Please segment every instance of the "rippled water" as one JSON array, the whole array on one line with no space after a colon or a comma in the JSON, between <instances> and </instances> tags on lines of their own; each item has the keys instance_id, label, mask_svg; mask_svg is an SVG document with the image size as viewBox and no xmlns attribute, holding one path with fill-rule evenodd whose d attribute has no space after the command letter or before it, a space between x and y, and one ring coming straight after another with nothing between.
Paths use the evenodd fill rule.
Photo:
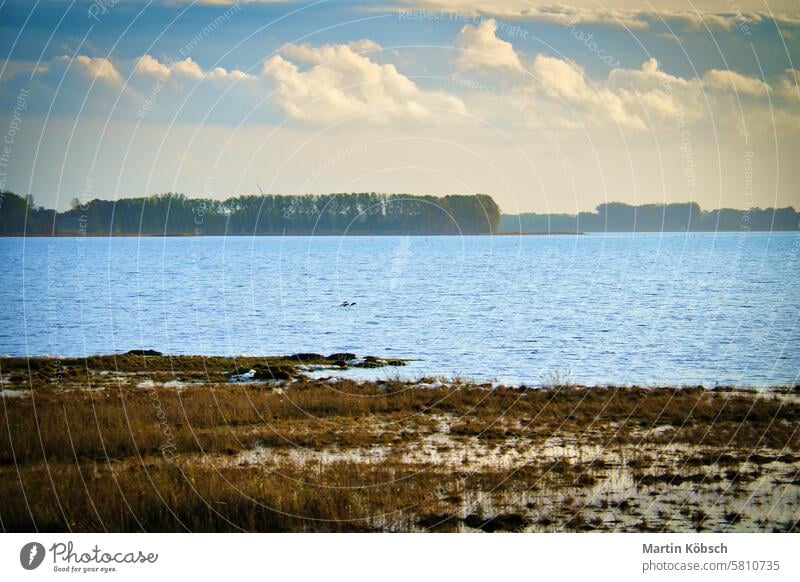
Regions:
<instances>
[{"instance_id":1,"label":"rippled water","mask_svg":"<svg viewBox=\"0 0 800 582\"><path fill-rule=\"evenodd\" d=\"M800 239L797 234L691 234L669 234L497 237L390 237L4 238L0 239L1 283L0 354L77 356L147 348L178 354L266 354L343 351L418 359L404 369L382 370L378 374L441 375L535 384L550 381L555 373L579 383L766 384L797 382L800 369ZM339 308L342 301L357 302L352 308Z\"/></svg>"}]
</instances>

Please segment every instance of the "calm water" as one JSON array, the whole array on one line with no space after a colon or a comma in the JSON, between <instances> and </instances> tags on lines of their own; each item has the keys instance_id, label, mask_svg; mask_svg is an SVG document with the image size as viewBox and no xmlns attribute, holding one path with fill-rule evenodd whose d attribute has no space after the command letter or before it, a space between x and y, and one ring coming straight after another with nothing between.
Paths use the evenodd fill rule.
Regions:
<instances>
[{"instance_id":1,"label":"calm water","mask_svg":"<svg viewBox=\"0 0 800 582\"><path fill-rule=\"evenodd\" d=\"M403 375L446 375L535 384L547 381L557 372L581 383L764 384L797 382L800 371L800 238L795 234L730 234L606 235L535 237L278 237L180 238L0 238L0 354L77 356L147 347L176 354L268 354L342 351L419 359L403 370ZM358 303L347 310L337 306L344 300Z\"/></svg>"}]
</instances>

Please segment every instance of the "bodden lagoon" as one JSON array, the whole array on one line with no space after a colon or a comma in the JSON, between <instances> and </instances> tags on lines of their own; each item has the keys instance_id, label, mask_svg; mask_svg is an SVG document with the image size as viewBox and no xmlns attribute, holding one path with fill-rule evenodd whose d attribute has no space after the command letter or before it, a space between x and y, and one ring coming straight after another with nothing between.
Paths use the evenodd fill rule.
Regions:
<instances>
[{"instance_id":1,"label":"bodden lagoon","mask_svg":"<svg viewBox=\"0 0 800 582\"><path fill-rule=\"evenodd\" d=\"M149 348L172 354L243 355L350 352L411 359L406 367L346 371L377 378L439 376L532 385L552 383L554 378L582 384L699 385L730 384L761 387L796 383L799 373L796 354L800 352L800 240L795 233L674 233L561 236L261 237L1 238L0 312L0 353L11 355L55 355L73 357Z\"/></svg>"}]
</instances>

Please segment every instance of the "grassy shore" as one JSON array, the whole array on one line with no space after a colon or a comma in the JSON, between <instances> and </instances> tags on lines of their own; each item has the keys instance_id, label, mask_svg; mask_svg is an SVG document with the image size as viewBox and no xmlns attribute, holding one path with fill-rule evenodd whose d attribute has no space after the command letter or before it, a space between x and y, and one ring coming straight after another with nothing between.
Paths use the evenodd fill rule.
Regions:
<instances>
[{"instance_id":1,"label":"grassy shore","mask_svg":"<svg viewBox=\"0 0 800 582\"><path fill-rule=\"evenodd\" d=\"M786 388L757 392L734 389L551 386L540 390L460 382L406 381L359 382L305 376L308 367L341 367L341 360L306 353L300 358L219 358L124 355L72 360L0 358L2 384L0 446L0 526L10 531L795 531L800 517L800 393ZM257 381L231 382L232 376L249 372L255 369ZM367 367L387 363L375 358L357 361Z\"/></svg>"}]
</instances>

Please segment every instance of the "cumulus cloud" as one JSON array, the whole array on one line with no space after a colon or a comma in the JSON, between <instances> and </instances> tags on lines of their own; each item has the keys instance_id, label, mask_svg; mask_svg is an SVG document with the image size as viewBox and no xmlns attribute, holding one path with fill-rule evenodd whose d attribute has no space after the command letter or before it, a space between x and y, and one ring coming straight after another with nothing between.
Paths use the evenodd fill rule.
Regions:
<instances>
[{"instance_id":1,"label":"cumulus cloud","mask_svg":"<svg viewBox=\"0 0 800 582\"><path fill-rule=\"evenodd\" d=\"M169 68L150 55L143 55L138 61L135 69L135 73L140 75L151 76L158 78L165 78L169 76L171 72Z\"/></svg>"},{"instance_id":2,"label":"cumulus cloud","mask_svg":"<svg viewBox=\"0 0 800 582\"><path fill-rule=\"evenodd\" d=\"M487 19L475 26L465 25L460 31L456 41L458 46L462 49L456 60L457 67L463 70L485 68L506 68L514 70L522 70L522 65L518 56L511 43L498 38L496 34L497 22L493 19Z\"/></svg>"},{"instance_id":3,"label":"cumulus cloud","mask_svg":"<svg viewBox=\"0 0 800 582\"><path fill-rule=\"evenodd\" d=\"M192 79L199 80L203 78L204 74L199 65L192 58L186 58L186 59L172 63L169 69L178 75L181 75Z\"/></svg>"},{"instance_id":4,"label":"cumulus cloud","mask_svg":"<svg viewBox=\"0 0 800 582\"><path fill-rule=\"evenodd\" d=\"M796 102L800 99L800 88L797 87L800 83L800 71L793 69L786 69L783 75L778 78L775 89L776 94L782 98L788 100L792 100Z\"/></svg>"},{"instance_id":5,"label":"cumulus cloud","mask_svg":"<svg viewBox=\"0 0 800 582\"><path fill-rule=\"evenodd\" d=\"M207 76L211 79L240 81L256 79L255 77L240 70L227 70L222 67L217 67L208 72Z\"/></svg>"},{"instance_id":6,"label":"cumulus cloud","mask_svg":"<svg viewBox=\"0 0 800 582\"><path fill-rule=\"evenodd\" d=\"M770 86L762 80L729 70L712 69L704 73L701 78L695 78L689 79L671 75L661 70L659 63L653 57L644 62L639 70L617 71L609 76L610 83L621 89L628 87L644 95L652 94L656 92L668 93L675 99L686 101L691 97L700 98L705 91L717 93L737 93L741 96L752 97L762 97L771 91Z\"/></svg>"},{"instance_id":7,"label":"cumulus cloud","mask_svg":"<svg viewBox=\"0 0 800 582\"><path fill-rule=\"evenodd\" d=\"M341 58L346 51L361 56L367 56L363 54L382 50L380 45L368 39L361 39L345 44L335 44L319 46L314 46L306 44L299 45L291 44L285 45L282 50L283 55L291 59L296 62L300 62L308 64L321 64Z\"/></svg>"},{"instance_id":8,"label":"cumulus cloud","mask_svg":"<svg viewBox=\"0 0 800 582\"><path fill-rule=\"evenodd\" d=\"M657 38L677 44L681 44L680 39L675 34L671 33L658 33L654 36Z\"/></svg>"},{"instance_id":9,"label":"cumulus cloud","mask_svg":"<svg viewBox=\"0 0 800 582\"><path fill-rule=\"evenodd\" d=\"M535 21L553 23L562 25L573 24L571 25L602 24L622 27L633 30L648 29L650 23L637 12L603 8L578 8L560 5L545 5L543 6L529 6L520 10L518 14L510 13L509 17Z\"/></svg>"},{"instance_id":10,"label":"cumulus cloud","mask_svg":"<svg viewBox=\"0 0 800 582\"><path fill-rule=\"evenodd\" d=\"M787 71L771 86L762 80L735 71L714 69L708 71L698 78L685 78L665 72L654 57L644 61L638 69L614 69L605 78L591 79L580 65L572 61L545 54L537 54L527 68L529 77L516 77L509 94L514 101L507 100L504 92L499 91L503 104L492 98L499 93L494 87L481 100L473 99L470 104L480 101L484 115L514 115L524 123L531 119L546 119L549 125L564 127L614 126L632 130L643 130L653 127L674 127L691 123L701 123L710 116L725 117L733 126L741 122L743 112L750 120L755 115L770 114L766 96L777 92L783 99L797 99L794 71ZM737 95L745 105L741 109L732 98ZM463 86L474 86L462 79Z\"/></svg>"},{"instance_id":11,"label":"cumulus cloud","mask_svg":"<svg viewBox=\"0 0 800 582\"><path fill-rule=\"evenodd\" d=\"M590 92L585 74L582 68L573 62L540 54L534 58L531 69L547 92L553 96L557 96L571 101L575 101L585 98Z\"/></svg>"},{"instance_id":12,"label":"cumulus cloud","mask_svg":"<svg viewBox=\"0 0 800 582\"><path fill-rule=\"evenodd\" d=\"M519 20L545 22L563 25L570 24L610 24L635 29L643 29L649 26L647 21L638 17L636 12L599 7L583 8L552 3L537 3L526 0L496 0L490 1L454 0L402 0L400 11L410 9L451 13L474 17L486 17L507 20Z\"/></svg>"},{"instance_id":13,"label":"cumulus cloud","mask_svg":"<svg viewBox=\"0 0 800 582\"><path fill-rule=\"evenodd\" d=\"M770 90L769 85L761 80L754 77L746 76L734 71L713 69L706 72L702 78L703 86L707 88L724 91L731 91L743 95L756 97L766 95Z\"/></svg>"},{"instance_id":14,"label":"cumulus cloud","mask_svg":"<svg viewBox=\"0 0 800 582\"><path fill-rule=\"evenodd\" d=\"M760 23L763 17L756 13L716 13L693 11L674 11L666 10L666 11L643 13L643 15L649 15L652 20L664 19L677 24L687 31L695 32L707 29L714 31L730 31L738 26L745 25L751 26Z\"/></svg>"},{"instance_id":15,"label":"cumulus cloud","mask_svg":"<svg viewBox=\"0 0 800 582\"><path fill-rule=\"evenodd\" d=\"M731 70L711 69L696 77L686 78L666 72L654 58L647 59L636 69L613 69L607 76L591 78L580 64L548 54L526 55L497 36L497 24L492 20L462 27L457 39L467 59L455 58L461 78L436 89L420 86L387 61L392 56L371 40L319 46L290 44L264 63L260 77L222 67L205 68L191 58L166 62L148 54L130 62L83 55L56 58L40 66L40 79L53 87L71 61L68 82L84 87L87 79L97 79L96 89L124 90L132 102L138 103L154 85L147 78L169 79L157 101L161 112L175 110L170 95L183 91L185 79L204 84L202 89L193 93L191 104L199 111L216 104L221 83L252 82L248 90L224 95L228 103L257 103L270 83L273 88L272 103L293 119L311 124L328 124L357 116L365 123L464 123L463 116L475 114L493 122L527 126L535 117L555 127L616 127L639 131L658 126L675 128L676 122L701 123L710 116L727 116L732 125L744 115L773 115L766 98L772 96L775 115L795 116L800 95L797 86L798 72L790 68L775 78L761 79ZM467 75L488 70L494 73L471 82ZM123 89L128 72L133 75L131 90ZM240 111L238 107L226 107L226 111Z\"/></svg>"},{"instance_id":16,"label":"cumulus cloud","mask_svg":"<svg viewBox=\"0 0 800 582\"><path fill-rule=\"evenodd\" d=\"M568 4L559 4L552 2L538 2L534 0L496 0L492 1L454 0L400 0L395 8L400 11L407 10L438 11L474 17L482 17L558 24L589 25L599 24L637 30L650 28L652 23L664 20L673 22L688 31L699 31L707 29L714 31L729 31L741 25L751 26L771 18L785 26L800 26L800 17L795 14L783 13L765 14L758 11L764 4L752 3L752 10L746 11L739 7L750 4L741 0L726 10L701 12L692 8L691 4L686 3L686 9L680 10L673 8L643 9L640 2L615 2L613 7L607 7L593 0L573 0Z\"/></svg>"},{"instance_id":17,"label":"cumulus cloud","mask_svg":"<svg viewBox=\"0 0 800 582\"><path fill-rule=\"evenodd\" d=\"M651 58L642 63L639 69L612 71L605 84L620 97L627 109L637 112L654 124L665 121L673 126L677 123L685 123L699 119L703 115L705 103L699 82L670 74L662 70L656 58Z\"/></svg>"},{"instance_id":18,"label":"cumulus cloud","mask_svg":"<svg viewBox=\"0 0 800 582\"><path fill-rule=\"evenodd\" d=\"M542 54L537 55L526 70L512 44L496 37L497 24L492 18L474 26L466 25L460 31L456 43L463 49L455 63L460 70L481 69L491 69L505 73L528 71L529 75L526 81L515 75L516 86L511 92L517 95L535 95L535 100L551 99L564 105L568 111L562 122L566 125L575 125L574 117L585 117L593 122L609 120L627 127L641 129L646 127L640 118L627 112L622 97L602 86L593 86L582 67L574 62Z\"/></svg>"},{"instance_id":19,"label":"cumulus cloud","mask_svg":"<svg viewBox=\"0 0 800 582\"><path fill-rule=\"evenodd\" d=\"M199 81L205 78L214 80L225 79L236 81L255 79L255 77L239 70L228 70L222 67L217 67L206 73L199 64L190 58L178 61L163 63L150 55L144 55L138 60L134 70L135 75L148 76L165 79L174 75Z\"/></svg>"},{"instance_id":20,"label":"cumulus cloud","mask_svg":"<svg viewBox=\"0 0 800 582\"><path fill-rule=\"evenodd\" d=\"M399 121L430 122L452 113L465 113L465 108L460 99L442 92L423 90L391 64L380 64L372 60L363 52L380 49L370 41L360 41L354 44L334 44L317 47L309 45L287 45L280 54L265 61L264 71L276 84L275 101L289 116L311 123L331 123L351 116L366 114L369 121L383 123ZM311 68L301 71L297 63L312 64Z\"/></svg>"},{"instance_id":21,"label":"cumulus cloud","mask_svg":"<svg viewBox=\"0 0 800 582\"><path fill-rule=\"evenodd\" d=\"M113 86L120 86L123 82L122 77L110 60L100 57L95 58L82 55L78 55L73 60L74 66L89 79L95 79L106 84ZM56 63L67 64L72 59L68 56L64 55L55 59Z\"/></svg>"},{"instance_id":22,"label":"cumulus cloud","mask_svg":"<svg viewBox=\"0 0 800 582\"><path fill-rule=\"evenodd\" d=\"M800 27L800 15L780 14L770 15L778 24L791 27Z\"/></svg>"},{"instance_id":23,"label":"cumulus cloud","mask_svg":"<svg viewBox=\"0 0 800 582\"><path fill-rule=\"evenodd\" d=\"M609 76L608 85L621 95L627 106L634 112L639 107L655 120L668 118L669 124L699 122L709 117L726 118L734 125L742 123L742 115L752 119L756 116L770 116L779 111L770 107L767 96L776 92L780 95L785 88L784 83L788 74L780 77L771 85L763 80L734 71L714 69L705 72L701 77L687 78L671 75L663 71L654 59L648 59L639 70L616 72Z\"/></svg>"},{"instance_id":24,"label":"cumulus cloud","mask_svg":"<svg viewBox=\"0 0 800 582\"><path fill-rule=\"evenodd\" d=\"M535 81L547 96L561 100L570 108L578 108L588 121L595 123L605 120L630 128L642 129L646 126L639 117L627 111L622 97L601 84L593 86L582 67L571 61L540 54L534 58L531 68Z\"/></svg>"}]
</instances>

